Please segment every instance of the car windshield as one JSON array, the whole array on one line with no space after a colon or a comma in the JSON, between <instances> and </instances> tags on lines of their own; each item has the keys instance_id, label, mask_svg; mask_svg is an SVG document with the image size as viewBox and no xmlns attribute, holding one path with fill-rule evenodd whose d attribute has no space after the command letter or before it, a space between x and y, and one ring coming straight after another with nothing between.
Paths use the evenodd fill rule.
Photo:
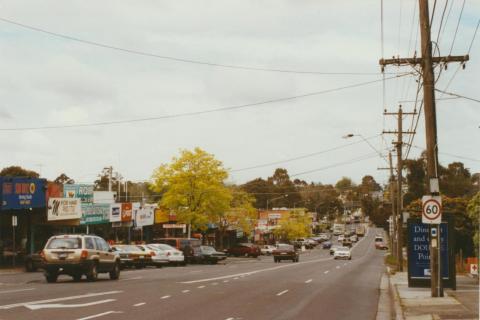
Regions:
<instances>
[{"instance_id":1,"label":"car windshield","mask_svg":"<svg viewBox=\"0 0 480 320\"><path fill-rule=\"evenodd\" d=\"M77 237L78 238L55 238L50 241L47 246L47 249L77 249L81 248L81 238Z\"/></svg>"},{"instance_id":2,"label":"car windshield","mask_svg":"<svg viewBox=\"0 0 480 320\"><path fill-rule=\"evenodd\" d=\"M287 244L280 244L277 246L278 250L292 250L295 248L291 245Z\"/></svg>"},{"instance_id":3,"label":"car windshield","mask_svg":"<svg viewBox=\"0 0 480 320\"><path fill-rule=\"evenodd\" d=\"M132 252L137 252L145 250L133 245L124 245L122 246L115 247L121 250L119 251Z\"/></svg>"},{"instance_id":4,"label":"car windshield","mask_svg":"<svg viewBox=\"0 0 480 320\"><path fill-rule=\"evenodd\" d=\"M152 245L148 245L154 247L161 250L172 250L177 251L177 249L167 244L150 244Z\"/></svg>"},{"instance_id":5,"label":"car windshield","mask_svg":"<svg viewBox=\"0 0 480 320\"><path fill-rule=\"evenodd\" d=\"M338 246L337 251L348 252L349 252L349 248L345 247L339 247Z\"/></svg>"}]
</instances>

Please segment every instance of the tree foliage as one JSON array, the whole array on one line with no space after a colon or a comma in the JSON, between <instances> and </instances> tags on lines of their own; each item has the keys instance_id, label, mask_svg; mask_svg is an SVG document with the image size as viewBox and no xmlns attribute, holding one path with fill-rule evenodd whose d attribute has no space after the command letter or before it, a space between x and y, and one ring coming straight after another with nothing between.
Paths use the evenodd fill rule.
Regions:
<instances>
[{"instance_id":1,"label":"tree foliage","mask_svg":"<svg viewBox=\"0 0 480 320\"><path fill-rule=\"evenodd\" d=\"M73 184L75 183L74 179L72 179L69 177L64 173L60 174L53 182L59 184Z\"/></svg>"},{"instance_id":2,"label":"tree foliage","mask_svg":"<svg viewBox=\"0 0 480 320\"><path fill-rule=\"evenodd\" d=\"M467 213L472 222L473 230L474 233L473 240L476 252L477 258L479 254L478 250L479 250L480 245L479 231L480 209L480 192L479 192L468 202L467 209Z\"/></svg>"},{"instance_id":3,"label":"tree foliage","mask_svg":"<svg viewBox=\"0 0 480 320\"><path fill-rule=\"evenodd\" d=\"M39 173L36 172L32 170L25 169L20 166L10 166L3 168L0 172L0 176L8 176L19 177L34 178L38 178L40 177Z\"/></svg>"},{"instance_id":4,"label":"tree foliage","mask_svg":"<svg viewBox=\"0 0 480 320\"><path fill-rule=\"evenodd\" d=\"M194 151L182 150L179 157L174 157L171 163L162 165L154 171L152 178L153 182L151 186L152 190L159 193L164 193L159 205L177 213L177 219L181 222L189 224L196 230L205 230L209 221L223 214L230 209L230 204L232 200L232 195L229 189L225 186L224 182L228 176L227 172L223 167L222 163L214 158L215 157L199 148L195 148Z\"/></svg>"},{"instance_id":5,"label":"tree foliage","mask_svg":"<svg viewBox=\"0 0 480 320\"><path fill-rule=\"evenodd\" d=\"M311 233L311 219L304 210L300 209L296 210L292 210L289 214L285 216L280 220L277 228L273 231L275 236L279 239L286 241L291 241L297 238L308 237Z\"/></svg>"}]
</instances>

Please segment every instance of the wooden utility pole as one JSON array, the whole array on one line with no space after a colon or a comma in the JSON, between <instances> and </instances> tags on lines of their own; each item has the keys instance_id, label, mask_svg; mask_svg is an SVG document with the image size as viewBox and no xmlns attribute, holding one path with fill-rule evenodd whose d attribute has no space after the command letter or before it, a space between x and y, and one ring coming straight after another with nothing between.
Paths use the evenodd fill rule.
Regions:
<instances>
[{"instance_id":1,"label":"wooden utility pole","mask_svg":"<svg viewBox=\"0 0 480 320\"><path fill-rule=\"evenodd\" d=\"M385 65L421 65L423 81L423 91L426 137L427 170L428 182L428 187L431 195L439 195L438 184L438 174L437 170L438 166L438 150L436 120L435 93L435 83L433 67L433 63L437 63L446 64L450 62L459 62L463 64L470 59L468 55L460 56L432 57L432 50L431 33L428 0L419 0L419 7L422 57L406 58L382 59L379 61L383 71ZM436 229L435 238L430 235L430 256L431 278L431 293L432 297L438 297L443 296L443 289L441 281L440 264L440 225L431 225L431 229Z\"/></svg>"},{"instance_id":2,"label":"wooden utility pole","mask_svg":"<svg viewBox=\"0 0 480 320\"><path fill-rule=\"evenodd\" d=\"M390 170L389 186L390 194L390 199L392 207L392 217L391 215L392 223L392 234L390 239L391 251L396 260L397 258L397 229L396 222L397 218L395 197L396 198L395 178L393 170L392 155L390 151L388 156L389 162L389 167L385 168L378 168L378 170Z\"/></svg>"},{"instance_id":3,"label":"wooden utility pole","mask_svg":"<svg viewBox=\"0 0 480 320\"><path fill-rule=\"evenodd\" d=\"M397 200L396 208L397 216L395 221L397 232L397 244L396 248L397 270L401 272L403 271L403 194L402 189L403 176L402 172L403 168L403 163L402 152L404 143L403 142L403 134L415 134L415 132L409 131L403 131L403 115L416 115L417 111L411 112L403 112L401 104L397 113L384 112L384 115L392 115L397 116L397 131L384 131L384 133L390 133L397 134L397 141L393 142L396 146L397 156L397 185L396 202Z\"/></svg>"}]
</instances>

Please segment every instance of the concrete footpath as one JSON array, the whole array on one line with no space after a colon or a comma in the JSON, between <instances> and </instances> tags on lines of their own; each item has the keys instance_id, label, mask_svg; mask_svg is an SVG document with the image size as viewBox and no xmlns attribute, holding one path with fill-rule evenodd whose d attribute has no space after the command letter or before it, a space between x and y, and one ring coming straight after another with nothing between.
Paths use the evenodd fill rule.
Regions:
<instances>
[{"instance_id":1,"label":"concrete footpath","mask_svg":"<svg viewBox=\"0 0 480 320\"><path fill-rule=\"evenodd\" d=\"M478 280L467 276L457 276L457 290L444 289L444 297L436 298L432 298L430 288L408 288L407 272L400 272L389 276L390 303L392 307L391 318L394 319L419 320L442 319L479 319L479 291Z\"/></svg>"}]
</instances>

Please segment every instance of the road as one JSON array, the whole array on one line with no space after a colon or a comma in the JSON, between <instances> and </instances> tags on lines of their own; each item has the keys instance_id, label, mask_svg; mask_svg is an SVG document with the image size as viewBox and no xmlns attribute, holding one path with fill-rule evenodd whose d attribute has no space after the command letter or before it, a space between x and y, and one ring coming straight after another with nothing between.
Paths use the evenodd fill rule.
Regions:
<instances>
[{"instance_id":1,"label":"road","mask_svg":"<svg viewBox=\"0 0 480 320\"><path fill-rule=\"evenodd\" d=\"M373 240L375 229L371 229L365 237L353 247L352 261L333 260L328 251L320 248L311 250L301 255L299 263L286 262L274 263L272 257L262 257L258 259L240 258L231 258L223 265L195 265L184 267L151 268L140 270L123 271L119 281L110 281L106 275L101 275L99 281L92 283L83 281L76 283L66 276L61 276L57 284L47 284L41 272L29 274L0 275L0 320L38 319L76 319L80 320L95 319L218 319L222 320L247 319L374 319L377 309L380 280L383 269L383 252L375 250Z\"/></svg>"}]
</instances>

